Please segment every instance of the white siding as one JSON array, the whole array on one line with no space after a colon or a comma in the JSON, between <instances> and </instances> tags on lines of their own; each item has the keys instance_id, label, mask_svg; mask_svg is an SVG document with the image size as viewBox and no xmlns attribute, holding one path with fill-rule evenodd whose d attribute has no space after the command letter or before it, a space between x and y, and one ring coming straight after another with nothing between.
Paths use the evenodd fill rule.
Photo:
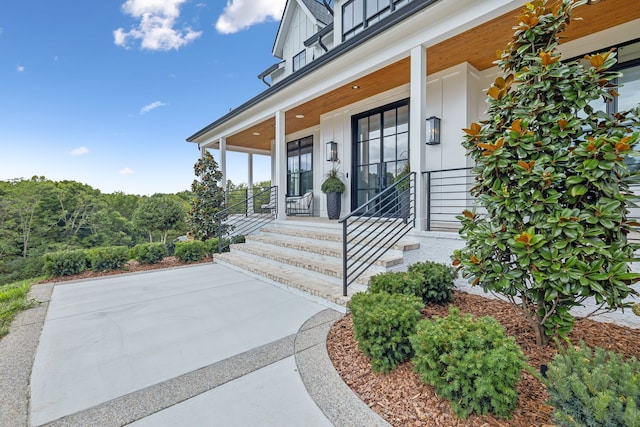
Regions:
<instances>
[{"instance_id":1,"label":"white siding","mask_svg":"<svg viewBox=\"0 0 640 427\"><path fill-rule=\"evenodd\" d=\"M305 48L304 42L319 30L304 11L300 7L296 7L291 25L287 30L285 34L285 40L283 50L283 59L286 61L285 66L285 72L280 79L293 72L292 64L293 64L292 58L303 50L306 50L306 63L310 63L313 58L314 52L314 48Z\"/></svg>"}]
</instances>

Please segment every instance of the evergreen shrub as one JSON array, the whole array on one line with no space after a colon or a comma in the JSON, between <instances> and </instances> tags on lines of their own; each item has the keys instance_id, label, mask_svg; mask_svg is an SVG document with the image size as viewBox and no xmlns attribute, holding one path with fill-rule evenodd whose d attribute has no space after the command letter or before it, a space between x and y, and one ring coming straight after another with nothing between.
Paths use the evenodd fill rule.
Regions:
<instances>
[{"instance_id":1,"label":"evergreen shrub","mask_svg":"<svg viewBox=\"0 0 640 427\"><path fill-rule=\"evenodd\" d=\"M444 304L453 301L454 280L456 276L455 269L442 263L427 261L417 263L409 266L408 271L411 273L421 273L424 279L422 285L422 296L423 302L428 303Z\"/></svg>"},{"instance_id":2,"label":"evergreen shrub","mask_svg":"<svg viewBox=\"0 0 640 427\"><path fill-rule=\"evenodd\" d=\"M371 359L371 365L374 372L388 372L411 357L412 351L409 336L414 333L416 325L421 318L421 309L423 305L418 297L381 292L377 293L356 293L351 299L349 305L352 315L354 333L360 349Z\"/></svg>"},{"instance_id":3,"label":"evergreen shrub","mask_svg":"<svg viewBox=\"0 0 640 427\"><path fill-rule=\"evenodd\" d=\"M80 273L86 270L89 262L86 250L78 249L77 250L63 251L48 253L43 256L44 266L44 271L47 276L58 277L71 275Z\"/></svg>"},{"instance_id":4,"label":"evergreen shrub","mask_svg":"<svg viewBox=\"0 0 640 427\"><path fill-rule=\"evenodd\" d=\"M499 418L508 418L516 405L518 397L516 386L521 378L521 370L527 366L522 351L513 338L506 335L502 326L494 319L488 316L475 319L470 315L461 315L459 309L452 306L449 310L449 315L443 318L425 319L418 323L416 333L410 337L415 355L412 360L414 368L423 382L434 387L439 397L448 399L456 416L465 418L474 411L479 414L492 413Z\"/></svg>"},{"instance_id":5,"label":"evergreen shrub","mask_svg":"<svg viewBox=\"0 0 640 427\"><path fill-rule=\"evenodd\" d=\"M189 263L199 261L205 257L205 242L198 240L192 240L194 241L176 242L175 251L175 255L180 261Z\"/></svg>"},{"instance_id":6,"label":"evergreen shrub","mask_svg":"<svg viewBox=\"0 0 640 427\"><path fill-rule=\"evenodd\" d=\"M123 268L129 259L130 251L128 247L124 246L112 246L108 247L99 247L87 250L87 255L89 260L89 264L92 270L97 271L109 271Z\"/></svg>"},{"instance_id":7,"label":"evergreen shrub","mask_svg":"<svg viewBox=\"0 0 640 427\"><path fill-rule=\"evenodd\" d=\"M167 254L167 247L162 243L145 243L134 246L131 251L131 257L139 262L143 264L154 264L162 261Z\"/></svg>"},{"instance_id":8,"label":"evergreen shrub","mask_svg":"<svg viewBox=\"0 0 640 427\"><path fill-rule=\"evenodd\" d=\"M384 272L371 277L368 291L371 293L379 293L383 292L393 294L398 294L418 297L423 298L424 290L423 284L425 280L424 276L419 272Z\"/></svg>"},{"instance_id":9,"label":"evergreen shrub","mask_svg":"<svg viewBox=\"0 0 640 427\"><path fill-rule=\"evenodd\" d=\"M624 360L620 355L597 348L593 351L582 342L580 347L562 349L550 364L547 373L546 383L550 397L549 402L554 408L554 418L561 426L594 426L611 427L615 426L640 427L640 361L634 358Z\"/></svg>"}]
</instances>

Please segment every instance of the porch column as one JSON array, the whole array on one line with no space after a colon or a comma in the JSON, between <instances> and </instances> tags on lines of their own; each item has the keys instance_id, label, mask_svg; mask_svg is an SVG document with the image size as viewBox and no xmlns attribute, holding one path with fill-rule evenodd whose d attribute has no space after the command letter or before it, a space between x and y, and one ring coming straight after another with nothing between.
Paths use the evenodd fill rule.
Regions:
<instances>
[{"instance_id":1,"label":"porch column","mask_svg":"<svg viewBox=\"0 0 640 427\"><path fill-rule=\"evenodd\" d=\"M226 137L221 137L219 140L220 164L220 170L222 174L221 184L222 188L226 191L227 178L226 161Z\"/></svg>"},{"instance_id":2,"label":"porch column","mask_svg":"<svg viewBox=\"0 0 640 427\"><path fill-rule=\"evenodd\" d=\"M249 213L253 213L253 157L252 153L248 153L248 160L247 164L248 170L248 184L247 197L248 201L247 206L247 210Z\"/></svg>"},{"instance_id":3,"label":"porch column","mask_svg":"<svg viewBox=\"0 0 640 427\"><path fill-rule=\"evenodd\" d=\"M416 197L415 201L416 213L416 228L419 230L425 230L426 224L426 200L425 202L426 190L422 177L422 172L425 168L426 111L427 93L426 63L427 59L426 48L420 45L415 47L411 50L410 71L410 147L410 167L411 171L416 173Z\"/></svg>"},{"instance_id":4,"label":"porch column","mask_svg":"<svg viewBox=\"0 0 640 427\"><path fill-rule=\"evenodd\" d=\"M276 180L274 185L278 186L278 210L277 214L279 219L285 219L286 213L285 199L286 193L287 169L287 164L285 136L285 115L284 111L277 111L275 117L275 166L275 176Z\"/></svg>"}]
</instances>

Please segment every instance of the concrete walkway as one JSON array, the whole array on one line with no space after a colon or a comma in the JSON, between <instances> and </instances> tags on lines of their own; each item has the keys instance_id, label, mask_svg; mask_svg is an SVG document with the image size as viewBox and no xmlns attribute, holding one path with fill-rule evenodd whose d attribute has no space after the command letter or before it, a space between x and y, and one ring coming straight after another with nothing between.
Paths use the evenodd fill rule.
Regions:
<instances>
[{"instance_id":1,"label":"concrete walkway","mask_svg":"<svg viewBox=\"0 0 640 427\"><path fill-rule=\"evenodd\" d=\"M31 374L28 422L20 421L21 413L10 420L0 418L0 425L103 426L248 426L276 426L387 425L353 394L335 372L326 352L326 335L331 325L343 315L317 303L216 264L204 264L185 268L115 276L96 280L57 284L53 289Z\"/></svg>"}]
</instances>

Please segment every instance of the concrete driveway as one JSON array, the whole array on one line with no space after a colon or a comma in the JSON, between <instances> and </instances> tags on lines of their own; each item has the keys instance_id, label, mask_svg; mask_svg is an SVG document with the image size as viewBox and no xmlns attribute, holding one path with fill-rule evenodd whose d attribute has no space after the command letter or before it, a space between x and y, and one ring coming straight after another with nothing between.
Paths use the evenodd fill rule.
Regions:
<instances>
[{"instance_id":1,"label":"concrete driveway","mask_svg":"<svg viewBox=\"0 0 640 427\"><path fill-rule=\"evenodd\" d=\"M309 394L321 396L326 392L304 383L299 371L322 373L327 359L324 341L328 327L342 315L318 303L215 264L205 264L186 268L116 276L95 280L55 285L36 354L31 379L30 425L87 425L190 426L211 425L238 426L326 426L335 424L324 415L331 412L331 402L322 411ZM353 399L338 380L330 394L346 393L348 403ZM319 357L308 353L308 366L300 367L298 356L312 349ZM329 369L322 377L333 378L337 375ZM364 414L368 426L371 422L365 407ZM322 364L314 361L315 356L323 359Z\"/></svg>"}]
</instances>

